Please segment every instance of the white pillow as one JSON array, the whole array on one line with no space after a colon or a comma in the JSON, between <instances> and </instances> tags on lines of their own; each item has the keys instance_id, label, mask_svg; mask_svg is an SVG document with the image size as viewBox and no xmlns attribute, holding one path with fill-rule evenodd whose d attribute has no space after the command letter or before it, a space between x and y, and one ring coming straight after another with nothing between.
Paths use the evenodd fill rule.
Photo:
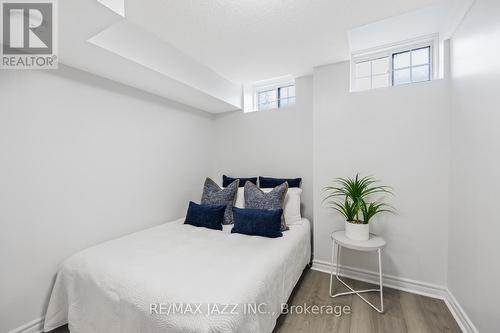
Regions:
<instances>
[{"instance_id":1,"label":"white pillow","mask_svg":"<svg viewBox=\"0 0 500 333\"><path fill-rule=\"evenodd\" d=\"M244 195L244 187L239 187L237 192L236 199L234 206L235 207L240 208L244 208L245 204Z\"/></svg>"},{"instance_id":2,"label":"white pillow","mask_svg":"<svg viewBox=\"0 0 500 333\"><path fill-rule=\"evenodd\" d=\"M301 203L301 198L302 188L289 188L285 197L283 213L286 225L301 224L302 221L300 207ZM273 190L271 188L264 188L266 189L261 189L263 192L268 193Z\"/></svg>"}]
</instances>

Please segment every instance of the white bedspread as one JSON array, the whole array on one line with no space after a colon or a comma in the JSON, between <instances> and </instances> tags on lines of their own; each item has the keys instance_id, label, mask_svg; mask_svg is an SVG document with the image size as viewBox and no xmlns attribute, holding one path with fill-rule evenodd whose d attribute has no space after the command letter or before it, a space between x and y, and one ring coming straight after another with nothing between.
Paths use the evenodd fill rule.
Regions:
<instances>
[{"instance_id":1,"label":"white bedspread","mask_svg":"<svg viewBox=\"0 0 500 333\"><path fill-rule=\"evenodd\" d=\"M310 259L310 223L304 218L302 225L292 225L283 237L274 239L230 233L227 225L222 232L185 225L182 219L101 244L78 253L65 261L57 276L45 319L44 330L48 331L67 323L72 333L157 332L272 332L282 304L287 301L304 268Z\"/></svg>"}]
</instances>

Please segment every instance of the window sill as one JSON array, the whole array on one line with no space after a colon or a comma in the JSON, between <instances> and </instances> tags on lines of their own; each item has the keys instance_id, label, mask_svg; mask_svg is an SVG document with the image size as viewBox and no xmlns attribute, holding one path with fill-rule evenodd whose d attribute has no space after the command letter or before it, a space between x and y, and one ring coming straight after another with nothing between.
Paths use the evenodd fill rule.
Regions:
<instances>
[{"instance_id":1,"label":"window sill","mask_svg":"<svg viewBox=\"0 0 500 333\"><path fill-rule=\"evenodd\" d=\"M295 109L294 108L296 107L296 103L295 105L290 105L277 108L273 108L262 110L257 110L245 111L243 112L249 114L252 113L260 113L275 112L279 112L283 110Z\"/></svg>"},{"instance_id":2,"label":"window sill","mask_svg":"<svg viewBox=\"0 0 500 333\"><path fill-rule=\"evenodd\" d=\"M442 81L445 79L443 78L437 78L435 79L428 80L426 81L414 82L392 86L376 88L372 89L362 90L351 90L348 92L353 93L364 93L389 89L397 88L402 87L408 87L417 85L417 86L425 84L432 84L432 82L438 81Z\"/></svg>"}]
</instances>

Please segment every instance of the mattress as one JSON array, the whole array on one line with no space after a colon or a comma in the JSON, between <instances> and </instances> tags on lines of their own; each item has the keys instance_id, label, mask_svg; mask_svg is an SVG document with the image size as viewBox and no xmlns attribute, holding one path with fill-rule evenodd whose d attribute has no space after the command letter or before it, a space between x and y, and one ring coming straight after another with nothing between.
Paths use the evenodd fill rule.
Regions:
<instances>
[{"instance_id":1,"label":"mattress","mask_svg":"<svg viewBox=\"0 0 500 333\"><path fill-rule=\"evenodd\" d=\"M310 235L310 222L304 218L301 224L293 225L279 238L274 239L230 233L231 226L224 226L223 232L184 224L181 219L101 244L77 253L63 263L57 275L45 318L44 332L68 323L71 333L157 332L272 332L280 312L282 304L286 303L304 268L309 263L311 254Z\"/></svg>"}]
</instances>

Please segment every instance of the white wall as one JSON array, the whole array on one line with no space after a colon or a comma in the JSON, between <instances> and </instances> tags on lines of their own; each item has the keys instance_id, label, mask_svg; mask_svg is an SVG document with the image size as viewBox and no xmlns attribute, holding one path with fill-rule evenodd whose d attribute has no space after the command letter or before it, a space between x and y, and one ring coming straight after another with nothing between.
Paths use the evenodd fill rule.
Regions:
<instances>
[{"instance_id":1,"label":"white wall","mask_svg":"<svg viewBox=\"0 0 500 333\"><path fill-rule=\"evenodd\" d=\"M343 228L343 219L337 214L322 205L323 193L321 188L330 185L334 177L354 176L358 172L364 175L374 175L386 184L393 186L395 196L392 202L398 212L396 216L386 215L370 225L373 231L384 236L388 242L384 257L384 274L445 286L446 280L448 205L449 138L449 98L447 82L442 80L356 93L349 93L349 63L345 62L314 69L313 162L314 186L314 245L315 261L331 262L331 232ZM342 264L377 271L376 260L369 255L362 256L346 252Z\"/></svg>"},{"instance_id":2,"label":"white wall","mask_svg":"<svg viewBox=\"0 0 500 333\"><path fill-rule=\"evenodd\" d=\"M452 78L451 82L452 102L452 152L451 175L451 200L449 238L449 263L448 284L449 288L480 332L500 332L500 325L498 302L500 295L500 260L500 220L497 212L500 184L499 172L500 168L500 107L500 62L498 56L500 52L500 2L496 0L477 0L452 39Z\"/></svg>"},{"instance_id":3,"label":"white wall","mask_svg":"<svg viewBox=\"0 0 500 333\"><path fill-rule=\"evenodd\" d=\"M79 71L63 67L56 72L30 71L0 71L0 221L2 228L0 234L0 332L6 332L43 315L53 279L58 266L64 259L79 250L97 243L177 218L184 214L189 200L199 200L204 178L210 171L213 119L200 112Z\"/></svg>"},{"instance_id":4,"label":"white wall","mask_svg":"<svg viewBox=\"0 0 500 333\"><path fill-rule=\"evenodd\" d=\"M312 102L313 81L311 76L296 79L296 106L263 112L252 112L248 113L236 112L218 116L216 120L214 166L213 178L220 183L222 174L238 177L253 176L288 177L302 177L303 197L302 195L303 208L302 212L305 217L312 219L312 111L313 107Z\"/></svg>"},{"instance_id":5,"label":"white wall","mask_svg":"<svg viewBox=\"0 0 500 333\"><path fill-rule=\"evenodd\" d=\"M243 113L238 112L217 116L213 177L220 182L221 173L236 176L252 176L265 175L291 177L302 176L304 192L304 216L314 219L314 260L322 262L330 262L331 241L330 234L334 229L342 228L342 219L324 207L321 202L323 197L322 188L328 185L334 177L353 175L357 172L375 175L394 187L396 196L392 201L398 210L397 216L385 216L373 224L373 230L384 235L389 243L384 260L384 273L443 286L446 282L450 137L450 110L448 82L442 80L393 88L357 93L349 93L349 63L337 64L316 68L313 76L297 79L297 107L266 112ZM372 257L346 254L345 264L371 270L377 269Z\"/></svg>"}]
</instances>

